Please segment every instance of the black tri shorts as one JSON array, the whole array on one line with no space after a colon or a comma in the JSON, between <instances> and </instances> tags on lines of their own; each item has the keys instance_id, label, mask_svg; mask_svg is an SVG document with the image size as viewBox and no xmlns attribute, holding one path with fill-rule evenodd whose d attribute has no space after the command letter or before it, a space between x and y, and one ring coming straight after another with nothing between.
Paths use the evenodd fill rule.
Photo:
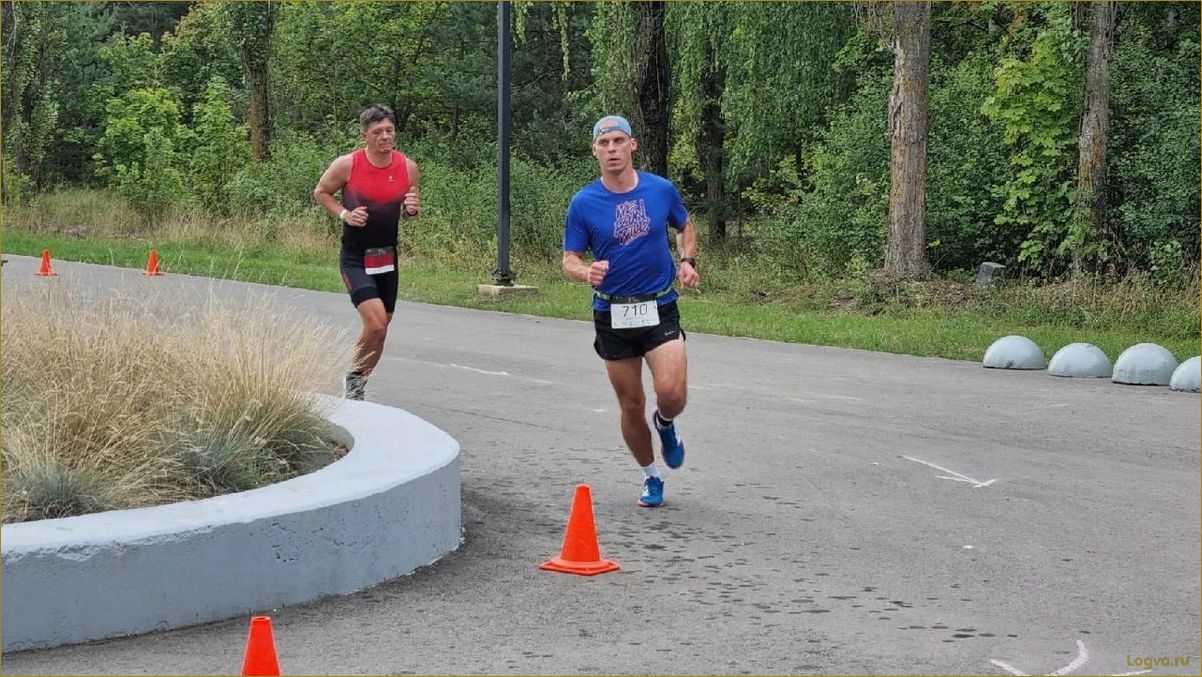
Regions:
<instances>
[{"instance_id":1,"label":"black tri shorts","mask_svg":"<svg viewBox=\"0 0 1202 677\"><path fill-rule=\"evenodd\" d=\"M680 338L685 339L685 333L680 326L679 312L676 300L657 307L660 321L657 326L615 329L611 325L611 312L593 310L596 335L594 345L595 351L603 360L617 360L643 356L648 352L663 344Z\"/></svg>"},{"instance_id":2,"label":"black tri shorts","mask_svg":"<svg viewBox=\"0 0 1202 677\"><path fill-rule=\"evenodd\" d=\"M370 248L366 249L348 247L344 245L340 253L340 271L347 290L355 307L367 300L377 298L381 300L387 313L393 313L395 308L398 288L397 255L395 247Z\"/></svg>"}]
</instances>

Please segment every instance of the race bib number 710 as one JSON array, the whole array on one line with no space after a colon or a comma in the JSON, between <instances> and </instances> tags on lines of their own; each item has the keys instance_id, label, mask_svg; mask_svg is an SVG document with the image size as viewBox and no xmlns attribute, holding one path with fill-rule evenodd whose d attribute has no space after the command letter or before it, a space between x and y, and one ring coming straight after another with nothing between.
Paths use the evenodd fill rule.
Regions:
<instances>
[{"instance_id":1,"label":"race bib number 710","mask_svg":"<svg viewBox=\"0 0 1202 677\"><path fill-rule=\"evenodd\" d=\"M624 304L615 303L611 305L611 326L616 329L635 328L659 325L658 305L655 299L643 302Z\"/></svg>"}]
</instances>

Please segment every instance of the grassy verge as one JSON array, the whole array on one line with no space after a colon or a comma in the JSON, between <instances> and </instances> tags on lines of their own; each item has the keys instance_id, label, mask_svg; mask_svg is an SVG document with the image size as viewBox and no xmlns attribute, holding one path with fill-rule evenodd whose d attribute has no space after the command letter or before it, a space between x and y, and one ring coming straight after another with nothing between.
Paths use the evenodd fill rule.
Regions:
<instances>
[{"instance_id":1,"label":"grassy verge","mask_svg":"<svg viewBox=\"0 0 1202 677\"><path fill-rule=\"evenodd\" d=\"M875 291L862 282L795 289L764 282L766 292L757 290L756 271L722 270L723 257L709 257L713 282L700 292L687 291L682 305L687 329L698 332L976 361L994 340L1008 334L1023 334L1038 343L1048 356L1072 341L1094 343L1114 359L1123 349L1140 342L1160 343L1182 360L1199 353L1198 288L1165 292L1139 280L1102 290L1072 284L1039 288L1014 285L990 292L975 290L969 284L940 283L934 286ZM47 247L55 258L130 267L144 267L149 248L156 247L166 271L328 291L343 291L336 267L336 243L327 249L263 244L218 244L198 239L173 240L81 239L52 234L34 234L8 229L4 234L3 251L36 256ZM474 285L490 281L492 262L480 256L455 260L409 259L402 267L400 296L406 300L580 320L589 318L587 289L563 279L556 261L515 261L522 283L539 286L539 295L494 301L477 297ZM953 292L956 301L930 297L932 292Z\"/></svg>"}]
</instances>

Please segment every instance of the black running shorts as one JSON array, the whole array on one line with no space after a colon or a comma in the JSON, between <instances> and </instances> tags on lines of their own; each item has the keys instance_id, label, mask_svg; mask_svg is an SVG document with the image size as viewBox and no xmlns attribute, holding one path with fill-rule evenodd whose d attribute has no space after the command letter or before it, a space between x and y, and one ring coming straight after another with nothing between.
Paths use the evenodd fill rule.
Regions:
<instances>
[{"instance_id":1,"label":"black running shorts","mask_svg":"<svg viewBox=\"0 0 1202 677\"><path fill-rule=\"evenodd\" d=\"M340 251L340 271L347 290L355 307L368 299L379 298L382 302L387 313L393 313L395 308L398 288L398 274L396 268L396 248L392 247L365 250L345 247ZM385 272L374 272L382 268L391 268Z\"/></svg>"},{"instance_id":2,"label":"black running shorts","mask_svg":"<svg viewBox=\"0 0 1202 677\"><path fill-rule=\"evenodd\" d=\"M593 311L596 334L594 345L595 351L603 360L617 360L643 356L648 352L663 344L680 338L685 339L685 333L680 326L679 312L676 301L658 306L660 324L650 327L642 327L627 329L614 329L611 325L611 315L609 311Z\"/></svg>"}]
</instances>

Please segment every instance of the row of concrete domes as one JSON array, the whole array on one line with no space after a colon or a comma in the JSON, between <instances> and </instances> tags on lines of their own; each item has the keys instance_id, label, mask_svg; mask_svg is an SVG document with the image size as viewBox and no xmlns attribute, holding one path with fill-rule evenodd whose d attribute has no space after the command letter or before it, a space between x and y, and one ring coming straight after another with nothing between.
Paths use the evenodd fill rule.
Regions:
<instances>
[{"instance_id":1,"label":"row of concrete domes","mask_svg":"<svg viewBox=\"0 0 1202 677\"><path fill-rule=\"evenodd\" d=\"M1090 343L1072 343L1058 350L1049 362L1045 361L1043 352L1035 342L1024 336L1012 335L998 339L987 349L983 361L984 367L1003 369L1046 369L1052 376L1086 378L1109 378L1116 383L1135 385L1168 385L1171 390L1196 393L1200 391L1200 377L1202 373L1199 356L1195 356L1179 364L1171 352L1158 344L1142 343L1131 346L1122 352L1113 365L1103 350Z\"/></svg>"}]
</instances>

